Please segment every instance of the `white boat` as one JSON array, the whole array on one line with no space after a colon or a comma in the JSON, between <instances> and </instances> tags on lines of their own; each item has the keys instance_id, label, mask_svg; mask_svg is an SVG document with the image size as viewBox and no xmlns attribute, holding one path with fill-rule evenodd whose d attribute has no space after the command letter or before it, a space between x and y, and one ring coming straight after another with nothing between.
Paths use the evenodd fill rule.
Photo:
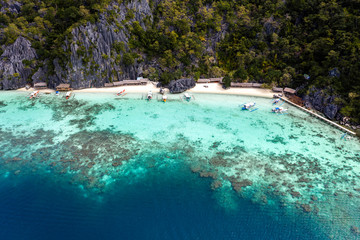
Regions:
<instances>
[{"instance_id":1,"label":"white boat","mask_svg":"<svg viewBox=\"0 0 360 240\"><path fill-rule=\"evenodd\" d=\"M120 96L125 93L125 89L123 89L123 90L118 92L117 95L118 96Z\"/></svg>"},{"instance_id":2,"label":"white boat","mask_svg":"<svg viewBox=\"0 0 360 240\"><path fill-rule=\"evenodd\" d=\"M273 100L273 105L275 105L281 101L281 99L279 98L277 98Z\"/></svg>"},{"instance_id":3,"label":"white boat","mask_svg":"<svg viewBox=\"0 0 360 240\"><path fill-rule=\"evenodd\" d=\"M68 91L70 92L67 92L65 97L67 98L65 99L69 99L71 97L72 93L73 92Z\"/></svg>"},{"instance_id":4,"label":"white boat","mask_svg":"<svg viewBox=\"0 0 360 240\"><path fill-rule=\"evenodd\" d=\"M273 107L272 112L277 113L284 113L289 109L285 109L282 107L275 107L277 108L274 108Z\"/></svg>"},{"instance_id":5,"label":"white boat","mask_svg":"<svg viewBox=\"0 0 360 240\"><path fill-rule=\"evenodd\" d=\"M167 101L167 96L165 95L162 96L162 101L165 102Z\"/></svg>"},{"instance_id":6,"label":"white boat","mask_svg":"<svg viewBox=\"0 0 360 240\"><path fill-rule=\"evenodd\" d=\"M247 103L243 105L242 110L248 110L255 106L257 104L253 102L249 102L251 103Z\"/></svg>"},{"instance_id":7,"label":"white boat","mask_svg":"<svg viewBox=\"0 0 360 240\"><path fill-rule=\"evenodd\" d=\"M191 98L190 94L186 93L185 92L184 96L187 101L191 100Z\"/></svg>"},{"instance_id":8,"label":"white boat","mask_svg":"<svg viewBox=\"0 0 360 240\"><path fill-rule=\"evenodd\" d=\"M39 91L35 91L30 94L30 99L38 97Z\"/></svg>"},{"instance_id":9,"label":"white boat","mask_svg":"<svg viewBox=\"0 0 360 240\"><path fill-rule=\"evenodd\" d=\"M152 98L152 92L151 89L148 93L147 98L147 100L151 100Z\"/></svg>"}]
</instances>

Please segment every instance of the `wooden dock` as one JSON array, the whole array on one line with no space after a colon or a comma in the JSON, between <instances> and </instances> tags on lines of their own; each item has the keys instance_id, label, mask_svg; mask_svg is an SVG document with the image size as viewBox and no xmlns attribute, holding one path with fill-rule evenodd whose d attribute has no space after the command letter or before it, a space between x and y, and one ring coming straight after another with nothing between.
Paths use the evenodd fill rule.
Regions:
<instances>
[{"instance_id":1,"label":"wooden dock","mask_svg":"<svg viewBox=\"0 0 360 240\"><path fill-rule=\"evenodd\" d=\"M353 135L356 135L356 133L334 122L326 118L321 116L318 114L311 111L294 103L283 97L281 99L286 102L296 107L297 107L315 117L324 121L337 128Z\"/></svg>"}]
</instances>

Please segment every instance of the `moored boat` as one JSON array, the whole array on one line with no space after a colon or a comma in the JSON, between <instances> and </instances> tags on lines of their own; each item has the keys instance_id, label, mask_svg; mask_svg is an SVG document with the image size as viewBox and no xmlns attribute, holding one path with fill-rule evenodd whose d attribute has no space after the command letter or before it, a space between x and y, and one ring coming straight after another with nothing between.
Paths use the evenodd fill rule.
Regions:
<instances>
[{"instance_id":1,"label":"moored boat","mask_svg":"<svg viewBox=\"0 0 360 240\"><path fill-rule=\"evenodd\" d=\"M184 96L185 100L190 101L191 99L191 95L187 93L185 93Z\"/></svg>"},{"instance_id":2,"label":"moored boat","mask_svg":"<svg viewBox=\"0 0 360 240\"><path fill-rule=\"evenodd\" d=\"M120 96L124 94L125 93L125 89L123 89L123 90L118 92L117 95L118 96Z\"/></svg>"},{"instance_id":3,"label":"moored boat","mask_svg":"<svg viewBox=\"0 0 360 240\"><path fill-rule=\"evenodd\" d=\"M72 92L70 91L68 92L67 92L65 97L67 100L72 96Z\"/></svg>"},{"instance_id":4,"label":"moored boat","mask_svg":"<svg viewBox=\"0 0 360 240\"><path fill-rule=\"evenodd\" d=\"M289 109L286 109L282 107L276 107L272 109L272 112L275 113L284 113Z\"/></svg>"},{"instance_id":5,"label":"moored boat","mask_svg":"<svg viewBox=\"0 0 360 240\"><path fill-rule=\"evenodd\" d=\"M30 99L32 99L38 97L39 91L35 91L30 94Z\"/></svg>"},{"instance_id":6,"label":"moored boat","mask_svg":"<svg viewBox=\"0 0 360 240\"><path fill-rule=\"evenodd\" d=\"M147 100L151 100L152 98L152 91L150 90L147 95Z\"/></svg>"},{"instance_id":7,"label":"moored boat","mask_svg":"<svg viewBox=\"0 0 360 240\"><path fill-rule=\"evenodd\" d=\"M253 102L249 102L251 103L245 103L242 108L242 110L249 110L255 106L257 104Z\"/></svg>"},{"instance_id":8,"label":"moored boat","mask_svg":"<svg viewBox=\"0 0 360 240\"><path fill-rule=\"evenodd\" d=\"M167 101L167 96L165 95L162 96L162 101L165 102Z\"/></svg>"}]
</instances>

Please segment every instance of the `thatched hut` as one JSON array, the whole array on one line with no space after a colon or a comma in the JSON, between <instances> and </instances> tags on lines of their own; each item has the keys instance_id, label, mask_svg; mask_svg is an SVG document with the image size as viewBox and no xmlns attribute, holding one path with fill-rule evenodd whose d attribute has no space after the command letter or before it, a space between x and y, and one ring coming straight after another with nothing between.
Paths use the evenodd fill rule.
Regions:
<instances>
[{"instance_id":1,"label":"thatched hut","mask_svg":"<svg viewBox=\"0 0 360 240\"><path fill-rule=\"evenodd\" d=\"M59 84L56 88L57 91L70 91L73 89L70 88L70 84L66 84L62 83L63 84Z\"/></svg>"},{"instance_id":2,"label":"thatched hut","mask_svg":"<svg viewBox=\"0 0 360 240\"><path fill-rule=\"evenodd\" d=\"M232 87L238 87L247 88L251 88L253 84L251 83L233 83L232 81L231 86Z\"/></svg>"},{"instance_id":3,"label":"thatched hut","mask_svg":"<svg viewBox=\"0 0 360 240\"><path fill-rule=\"evenodd\" d=\"M296 90L290 88L286 88L285 87L284 92L288 94L292 94L292 95L296 93Z\"/></svg>"},{"instance_id":4,"label":"thatched hut","mask_svg":"<svg viewBox=\"0 0 360 240\"><path fill-rule=\"evenodd\" d=\"M115 85L112 83L106 83L105 82L104 87L113 87Z\"/></svg>"},{"instance_id":5,"label":"thatched hut","mask_svg":"<svg viewBox=\"0 0 360 240\"><path fill-rule=\"evenodd\" d=\"M272 90L274 92L283 92L283 88L275 87L273 87Z\"/></svg>"},{"instance_id":6,"label":"thatched hut","mask_svg":"<svg viewBox=\"0 0 360 240\"><path fill-rule=\"evenodd\" d=\"M260 83L252 83L252 87L257 88L261 88L262 86L262 84Z\"/></svg>"},{"instance_id":7,"label":"thatched hut","mask_svg":"<svg viewBox=\"0 0 360 240\"><path fill-rule=\"evenodd\" d=\"M47 87L47 83L45 82L38 82L40 83L35 83L34 86L35 89L46 89Z\"/></svg>"}]
</instances>

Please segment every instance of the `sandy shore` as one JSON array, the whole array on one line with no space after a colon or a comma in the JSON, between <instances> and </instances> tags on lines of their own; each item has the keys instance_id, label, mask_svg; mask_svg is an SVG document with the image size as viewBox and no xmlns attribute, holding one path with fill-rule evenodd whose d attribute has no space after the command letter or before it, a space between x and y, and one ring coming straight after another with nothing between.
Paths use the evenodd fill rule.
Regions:
<instances>
[{"instance_id":1,"label":"sandy shore","mask_svg":"<svg viewBox=\"0 0 360 240\"><path fill-rule=\"evenodd\" d=\"M223 89L221 85L217 83L199 83L193 88L187 91L191 93L198 93L221 94L230 94L252 96L263 97L268 98L272 98L274 93L270 89L252 88L237 88ZM151 90L155 93L160 91L153 83L148 83L147 85L133 86L112 87L108 88L90 88L78 90L72 91L78 93L84 92L82 93L116 93L125 89L125 92L132 93L146 93ZM52 93L56 91L52 89L44 89L39 92L46 93ZM27 91L24 87L15 91L22 91L29 92L34 91L33 87L28 90ZM167 94L168 92L167 88L166 90Z\"/></svg>"}]
</instances>

